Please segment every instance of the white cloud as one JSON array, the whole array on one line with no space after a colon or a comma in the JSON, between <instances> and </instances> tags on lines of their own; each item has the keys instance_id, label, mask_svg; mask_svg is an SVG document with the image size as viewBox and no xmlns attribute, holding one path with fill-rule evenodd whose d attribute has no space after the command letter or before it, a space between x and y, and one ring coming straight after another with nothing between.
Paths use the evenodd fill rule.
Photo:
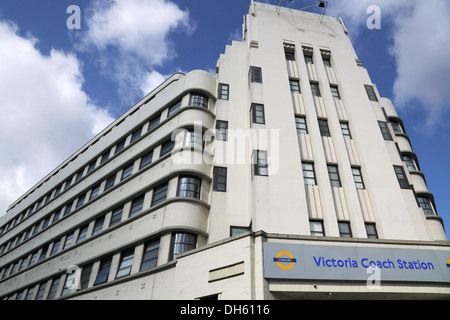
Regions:
<instances>
[{"instance_id":1,"label":"white cloud","mask_svg":"<svg viewBox=\"0 0 450 320\"><path fill-rule=\"evenodd\" d=\"M82 88L83 79L78 59L73 55L52 49L49 55L42 55L36 48L37 38L24 38L18 35L18 28L13 23L0 20L0 61L4 61L0 65L0 108L2 115L0 119L0 167L3 175L0 181L0 215L4 213L10 204L69 156L113 120L105 110L93 105Z\"/></svg>"},{"instance_id":2,"label":"white cloud","mask_svg":"<svg viewBox=\"0 0 450 320\"><path fill-rule=\"evenodd\" d=\"M392 22L390 52L395 59L397 75L393 85L394 103L399 108L408 109L412 101L418 101L425 112L427 117L424 125L428 129L439 122L443 114L450 111L450 95L447 87L450 82L450 42L447 37L450 29L450 5L448 1L434 0L423 1L419 0L398 0L394 1L386 0L347 0L330 4L327 14L342 17L352 39L356 39L362 28L366 28L366 21L370 14L365 11L371 5L376 5L380 7L382 29L386 27L386 21Z\"/></svg>"},{"instance_id":3,"label":"white cloud","mask_svg":"<svg viewBox=\"0 0 450 320\"><path fill-rule=\"evenodd\" d=\"M190 35L195 29L195 24L190 20L188 11L183 11L175 4L167 0L96 0L91 8L87 18L87 31L82 33L81 44L78 49L95 53L100 64L104 66L103 70L108 70L119 85L119 93L126 95L141 95L141 86L146 86L141 81L146 79L148 70L152 71L157 67L176 56L175 45L167 38L171 32L180 31Z\"/></svg>"},{"instance_id":4,"label":"white cloud","mask_svg":"<svg viewBox=\"0 0 450 320\"><path fill-rule=\"evenodd\" d=\"M142 93L145 95L149 93L162 83L164 81L169 77L164 75L156 71L150 71L152 72L147 72L146 76L145 74L141 85L141 87Z\"/></svg>"}]
</instances>

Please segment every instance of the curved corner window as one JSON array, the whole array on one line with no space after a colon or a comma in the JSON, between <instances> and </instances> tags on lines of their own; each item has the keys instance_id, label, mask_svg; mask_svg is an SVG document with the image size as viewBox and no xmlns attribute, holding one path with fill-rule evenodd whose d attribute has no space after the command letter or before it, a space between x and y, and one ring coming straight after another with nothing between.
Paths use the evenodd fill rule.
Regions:
<instances>
[{"instance_id":1,"label":"curved corner window","mask_svg":"<svg viewBox=\"0 0 450 320\"><path fill-rule=\"evenodd\" d=\"M182 197L189 197L197 199L200 199L201 181L201 179L196 177L190 176L183 176L179 178L177 196Z\"/></svg>"},{"instance_id":2,"label":"curved corner window","mask_svg":"<svg viewBox=\"0 0 450 320\"><path fill-rule=\"evenodd\" d=\"M170 255L169 259L170 261L175 260L175 259L177 255L196 248L197 236L189 233L173 233L172 236L172 242Z\"/></svg>"},{"instance_id":3,"label":"curved corner window","mask_svg":"<svg viewBox=\"0 0 450 320\"><path fill-rule=\"evenodd\" d=\"M194 106L205 107L203 108L208 108L208 98L206 95L199 93L191 93L190 97L190 101L189 104Z\"/></svg>"}]
</instances>

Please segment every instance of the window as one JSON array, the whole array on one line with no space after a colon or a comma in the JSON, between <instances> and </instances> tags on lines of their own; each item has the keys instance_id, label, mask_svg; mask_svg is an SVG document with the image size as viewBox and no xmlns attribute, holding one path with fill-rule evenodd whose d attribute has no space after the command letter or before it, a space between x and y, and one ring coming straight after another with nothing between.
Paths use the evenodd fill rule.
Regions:
<instances>
[{"instance_id":1,"label":"window","mask_svg":"<svg viewBox=\"0 0 450 320\"><path fill-rule=\"evenodd\" d=\"M169 117L174 114L179 110L180 110L181 106L181 101L179 101L177 102L168 109L168 117Z\"/></svg>"},{"instance_id":2,"label":"window","mask_svg":"<svg viewBox=\"0 0 450 320\"><path fill-rule=\"evenodd\" d=\"M321 133L321 136L327 137L331 137L328 125L327 120L323 119L319 119L318 121L320 133Z\"/></svg>"},{"instance_id":3,"label":"window","mask_svg":"<svg viewBox=\"0 0 450 320\"><path fill-rule=\"evenodd\" d=\"M203 149L203 135L202 131L198 130L190 129L185 132L184 143L183 145L186 147L196 148L199 149Z\"/></svg>"},{"instance_id":4,"label":"window","mask_svg":"<svg viewBox=\"0 0 450 320\"><path fill-rule=\"evenodd\" d=\"M144 271L152 268L156 266L157 264L159 248L159 239L157 240L146 243L142 261L140 269L140 271Z\"/></svg>"},{"instance_id":5,"label":"window","mask_svg":"<svg viewBox=\"0 0 450 320\"><path fill-rule=\"evenodd\" d=\"M73 201L71 201L71 202L67 204L64 212L64 216L70 213L72 209Z\"/></svg>"},{"instance_id":6,"label":"window","mask_svg":"<svg viewBox=\"0 0 450 320\"><path fill-rule=\"evenodd\" d=\"M403 166L395 166L394 164L394 169L399 183L401 188L404 189L410 189L410 185L407 179Z\"/></svg>"},{"instance_id":7,"label":"window","mask_svg":"<svg viewBox=\"0 0 450 320\"><path fill-rule=\"evenodd\" d=\"M144 198L144 196L139 196L141 197L135 198L132 202L132 204L130 213L130 217L131 217L141 212L143 208Z\"/></svg>"},{"instance_id":8,"label":"window","mask_svg":"<svg viewBox=\"0 0 450 320\"><path fill-rule=\"evenodd\" d=\"M72 289L75 285L77 279L76 278L77 275L74 269L72 272L66 275L66 279L63 290L61 294L61 296L64 296L68 294L72 293Z\"/></svg>"},{"instance_id":9,"label":"window","mask_svg":"<svg viewBox=\"0 0 450 320\"><path fill-rule=\"evenodd\" d=\"M117 273L116 278L118 278L129 275L130 274L133 262L134 252L134 248L132 248L121 253L121 258L119 266Z\"/></svg>"},{"instance_id":10,"label":"window","mask_svg":"<svg viewBox=\"0 0 450 320\"><path fill-rule=\"evenodd\" d=\"M120 151L124 149L125 143L125 139L124 139L121 141L116 145L115 154L119 153Z\"/></svg>"},{"instance_id":11,"label":"window","mask_svg":"<svg viewBox=\"0 0 450 320\"><path fill-rule=\"evenodd\" d=\"M295 61L295 53L290 51L285 51L285 59L289 61Z\"/></svg>"},{"instance_id":12,"label":"window","mask_svg":"<svg viewBox=\"0 0 450 320\"><path fill-rule=\"evenodd\" d=\"M255 152L254 150L254 158L256 155L256 158L254 164L254 175L265 176L269 175L268 174L267 151L256 150Z\"/></svg>"},{"instance_id":13,"label":"window","mask_svg":"<svg viewBox=\"0 0 450 320\"><path fill-rule=\"evenodd\" d=\"M76 208L78 208L83 205L86 197L86 193L85 193L79 197L77 201Z\"/></svg>"},{"instance_id":14,"label":"window","mask_svg":"<svg viewBox=\"0 0 450 320\"><path fill-rule=\"evenodd\" d=\"M31 300L33 298L34 292L35 287L30 287L28 290L25 300Z\"/></svg>"},{"instance_id":15,"label":"window","mask_svg":"<svg viewBox=\"0 0 450 320\"><path fill-rule=\"evenodd\" d=\"M150 118L148 130L150 130L156 127L160 122L160 116L161 116L159 113L158 115L154 117L151 120Z\"/></svg>"},{"instance_id":16,"label":"window","mask_svg":"<svg viewBox=\"0 0 450 320\"><path fill-rule=\"evenodd\" d=\"M312 55L304 55L304 59L306 64L313 64L313 60Z\"/></svg>"},{"instance_id":17,"label":"window","mask_svg":"<svg viewBox=\"0 0 450 320\"><path fill-rule=\"evenodd\" d=\"M66 238L63 249L65 249L69 247L72 243L73 242L74 232L72 232L72 233L66 236Z\"/></svg>"},{"instance_id":18,"label":"window","mask_svg":"<svg viewBox=\"0 0 450 320\"><path fill-rule=\"evenodd\" d=\"M77 173L75 180L75 182L78 182L83 176L83 171L81 171Z\"/></svg>"},{"instance_id":19,"label":"window","mask_svg":"<svg viewBox=\"0 0 450 320\"><path fill-rule=\"evenodd\" d=\"M86 289L88 286L91 273L93 265L93 263L90 263L82 267L82 270L80 278L80 284L79 289Z\"/></svg>"},{"instance_id":20,"label":"window","mask_svg":"<svg viewBox=\"0 0 450 320\"><path fill-rule=\"evenodd\" d=\"M62 239L57 239L59 240L56 240L53 244L52 250L51 251L50 256L52 256L58 252L61 240Z\"/></svg>"},{"instance_id":21,"label":"window","mask_svg":"<svg viewBox=\"0 0 450 320\"><path fill-rule=\"evenodd\" d=\"M328 173L330 181L331 186L334 187L341 187L340 176L339 178L338 167L335 165L329 165L327 166L328 170Z\"/></svg>"},{"instance_id":22,"label":"window","mask_svg":"<svg viewBox=\"0 0 450 320\"><path fill-rule=\"evenodd\" d=\"M88 168L87 174L88 174L94 170L95 169L96 161L94 161L91 163L90 164Z\"/></svg>"},{"instance_id":23,"label":"window","mask_svg":"<svg viewBox=\"0 0 450 320\"><path fill-rule=\"evenodd\" d=\"M162 144L161 147L160 157L161 157L169 153L173 150L174 145L174 141L170 140L168 140Z\"/></svg>"},{"instance_id":24,"label":"window","mask_svg":"<svg viewBox=\"0 0 450 320\"><path fill-rule=\"evenodd\" d=\"M324 236L325 234L324 235L323 225L322 221L310 221L310 231L312 236Z\"/></svg>"},{"instance_id":25,"label":"window","mask_svg":"<svg viewBox=\"0 0 450 320\"><path fill-rule=\"evenodd\" d=\"M417 170L415 165L413 157L409 155L402 155L402 160L406 163L408 170L412 171Z\"/></svg>"},{"instance_id":26,"label":"window","mask_svg":"<svg viewBox=\"0 0 450 320\"><path fill-rule=\"evenodd\" d=\"M313 97L315 96L320 97L321 97L319 86L319 84L314 82L311 82L310 85Z\"/></svg>"},{"instance_id":27,"label":"window","mask_svg":"<svg viewBox=\"0 0 450 320\"><path fill-rule=\"evenodd\" d=\"M252 104L251 107L251 113L252 123L263 124L265 123L264 106L265 105L259 104Z\"/></svg>"},{"instance_id":28,"label":"window","mask_svg":"<svg viewBox=\"0 0 450 320\"><path fill-rule=\"evenodd\" d=\"M68 189L71 185L71 180L72 180L71 178L67 180L65 184L64 191ZM32 209L29 214L30 216L32 213Z\"/></svg>"},{"instance_id":29,"label":"window","mask_svg":"<svg viewBox=\"0 0 450 320\"><path fill-rule=\"evenodd\" d=\"M100 164L102 164L108 160L109 158L110 150L109 150L103 154L101 158Z\"/></svg>"},{"instance_id":30,"label":"window","mask_svg":"<svg viewBox=\"0 0 450 320\"><path fill-rule=\"evenodd\" d=\"M115 182L116 175L115 174L113 175L108 178L107 179L105 186L105 191L113 187Z\"/></svg>"},{"instance_id":31,"label":"window","mask_svg":"<svg viewBox=\"0 0 450 320\"><path fill-rule=\"evenodd\" d=\"M225 167L219 167L215 166L213 169L213 191L219 191L226 192L227 184L227 168Z\"/></svg>"},{"instance_id":32,"label":"window","mask_svg":"<svg viewBox=\"0 0 450 320\"><path fill-rule=\"evenodd\" d=\"M433 215L435 214L429 198L429 197L423 195L421 196L417 196L417 199L420 206L423 210L425 215Z\"/></svg>"},{"instance_id":33,"label":"window","mask_svg":"<svg viewBox=\"0 0 450 320\"><path fill-rule=\"evenodd\" d=\"M227 138L228 122L226 121L217 120L216 123L216 136L217 140L227 141Z\"/></svg>"},{"instance_id":34,"label":"window","mask_svg":"<svg viewBox=\"0 0 450 320\"><path fill-rule=\"evenodd\" d=\"M331 64L330 59L331 58L327 57L328 58L322 57L323 62L325 67L331 67Z\"/></svg>"},{"instance_id":35,"label":"window","mask_svg":"<svg viewBox=\"0 0 450 320\"><path fill-rule=\"evenodd\" d=\"M103 216L99 218L98 217L95 221L94 228L92 235L94 235L102 231L104 222L104 216Z\"/></svg>"},{"instance_id":36,"label":"window","mask_svg":"<svg viewBox=\"0 0 450 320\"><path fill-rule=\"evenodd\" d=\"M331 91L333 98L338 99L340 100L340 96L339 94L338 87L336 86L330 86Z\"/></svg>"},{"instance_id":37,"label":"window","mask_svg":"<svg viewBox=\"0 0 450 320\"><path fill-rule=\"evenodd\" d=\"M132 175L133 167L134 164L132 163L130 164L123 169L121 180L123 180L131 176Z\"/></svg>"},{"instance_id":38,"label":"window","mask_svg":"<svg viewBox=\"0 0 450 320\"><path fill-rule=\"evenodd\" d=\"M295 79L291 79L289 80L290 88L291 92L294 93L300 93L300 90L299 81Z\"/></svg>"},{"instance_id":39,"label":"window","mask_svg":"<svg viewBox=\"0 0 450 320\"><path fill-rule=\"evenodd\" d=\"M230 236L234 236L251 230L251 229L252 228L248 227L230 226Z\"/></svg>"},{"instance_id":40,"label":"window","mask_svg":"<svg viewBox=\"0 0 450 320\"><path fill-rule=\"evenodd\" d=\"M302 162L302 167L304 182L305 185L316 185L314 169L314 164L312 163Z\"/></svg>"},{"instance_id":41,"label":"window","mask_svg":"<svg viewBox=\"0 0 450 320\"><path fill-rule=\"evenodd\" d=\"M197 106L205 108L208 108L208 98L206 95L199 93L191 93L190 98L190 105Z\"/></svg>"},{"instance_id":42,"label":"window","mask_svg":"<svg viewBox=\"0 0 450 320\"><path fill-rule=\"evenodd\" d=\"M227 84L219 83L218 90L218 98L222 100L229 100L229 85Z\"/></svg>"},{"instance_id":43,"label":"window","mask_svg":"<svg viewBox=\"0 0 450 320\"><path fill-rule=\"evenodd\" d=\"M387 122L379 121L378 122L384 140L388 140L392 141L393 140L390 132L389 129Z\"/></svg>"},{"instance_id":44,"label":"window","mask_svg":"<svg viewBox=\"0 0 450 320\"><path fill-rule=\"evenodd\" d=\"M340 122L340 125L341 129L344 139L352 139L348 124L349 123L344 122Z\"/></svg>"},{"instance_id":45,"label":"window","mask_svg":"<svg viewBox=\"0 0 450 320\"><path fill-rule=\"evenodd\" d=\"M296 116L295 118L297 133L300 134L306 134L308 133L307 128L306 122L306 118L301 116Z\"/></svg>"},{"instance_id":46,"label":"window","mask_svg":"<svg viewBox=\"0 0 450 320\"><path fill-rule=\"evenodd\" d=\"M132 143L138 139L140 138L142 130L142 127L140 128L134 132L133 133L131 138L131 142L129 143Z\"/></svg>"},{"instance_id":47,"label":"window","mask_svg":"<svg viewBox=\"0 0 450 320\"><path fill-rule=\"evenodd\" d=\"M60 279L60 277L55 277L52 281L52 285L51 285L49 293L47 297L47 300L51 300L55 299L58 287L59 287Z\"/></svg>"},{"instance_id":48,"label":"window","mask_svg":"<svg viewBox=\"0 0 450 320\"><path fill-rule=\"evenodd\" d=\"M378 237L376 227L374 223L365 223L365 227L367 236L369 239L378 239Z\"/></svg>"},{"instance_id":49,"label":"window","mask_svg":"<svg viewBox=\"0 0 450 320\"><path fill-rule=\"evenodd\" d=\"M189 197L193 198L200 199L201 181L201 179L195 177L189 176L183 176L179 178L178 185L178 189L177 196L182 197Z\"/></svg>"},{"instance_id":50,"label":"window","mask_svg":"<svg viewBox=\"0 0 450 320\"><path fill-rule=\"evenodd\" d=\"M100 184L98 185L97 185L94 187L93 188L91 192L89 200L91 200L97 197L99 193L100 188Z\"/></svg>"},{"instance_id":51,"label":"window","mask_svg":"<svg viewBox=\"0 0 450 320\"><path fill-rule=\"evenodd\" d=\"M121 207L113 210L110 225L110 227L117 224L121 222L122 215L123 211L123 207Z\"/></svg>"},{"instance_id":52,"label":"window","mask_svg":"<svg viewBox=\"0 0 450 320\"><path fill-rule=\"evenodd\" d=\"M350 224L349 222L338 222L338 226L340 235L340 237L349 238L353 237L352 236L352 234Z\"/></svg>"},{"instance_id":53,"label":"window","mask_svg":"<svg viewBox=\"0 0 450 320\"><path fill-rule=\"evenodd\" d=\"M260 67L251 66L250 69L250 80L251 82L262 83L262 71Z\"/></svg>"},{"instance_id":54,"label":"window","mask_svg":"<svg viewBox=\"0 0 450 320\"><path fill-rule=\"evenodd\" d=\"M142 169L150 164L151 164L153 155L153 150L151 150L151 151L144 155L141 159L140 168L138 169Z\"/></svg>"},{"instance_id":55,"label":"window","mask_svg":"<svg viewBox=\"0 0 450 320\"><path fill-rule=\"evenodd\" d=\"M171 261L175 259L177 255L193 249L195 249L196 245L197 239L196 235L191 234L187 233L173 233L172 236L172 244L170 252L169 261Z\"/></svg>"},{"instance_id":56,"label":"window","mask_svg":"<svg viewBox=\"0 0 450 320\"><path fill-rule=\"evenodd\" d=\"M169 183L165 183L165 184L159 186L155 188L154 187L153 193L152 206L154 206L165 201L167 196L168 184Z\"/></svg>"},{"instance_id":57,"label":"window","mask_svg":"<svg viewBox=\"0 0 450 320\"><path fill-rule=\"evenodd\" d=\"M42 300L45 292L46 286L46 284L48 283L44 282L40 284L39 287L36 298L36 300Z\"/></svg>"},{"instance_id":58,"label":"window","mask_svg":"<svg viewBox=\"0 0 450 320\"><path fill-rule=\"evenodd\" d=\"M93 284L94 286L105 282L109 279L108 278L111 266L112 258L113 257L108 257L101 260L100 267L96 278Z\"/></svg>"},{"instance_id":59,"label":"window","mask_svg":"<svg viewBox=\"0 0 450 320\"><path fill-rule=\"evenodd\" d=\"M49 224L50 220L50 216L45 219L43 224L42 229L45 229Z\"/></svg>"},{"instance_id":60,"label":"window","mask_svg":"<svg viewBox=\"0 0 450 320\"><path fill-rule=\"evenodd\" d=\"M375 93L373 86L369 85L364 85L366 92L368 96L369 100L374 101L378 101L378 100Z\"/></svg>"},{"instance_id":61,"label":"window","mask_svg":"<svg viewBox=\"0 0 450 320\"><path fill-rule=\"evenodd\" d=\"M359 189L365 189L361 173L360 168L354 167L352 167L352 172L356 188Z\"/></svg>"},{"instance_id":62,"label":"window","mask_svg":"<svg viewBox=\"0 0 450 320\"><path fill-rule=\"evenodd\" d=\"M88 225L85 225L80 228L80 232L78 236L77 243L78 243L84 240L86 237L88 230Z\"/></svg>"},{"instance_id":63,"label":"window","mask_svg":"<svg viewBox=\"0 0 450 320\"><path fill-rule=\"evenodd\" d=\"M390 123L393 129L394 133L403 133L402 128L401 130L401 125L395 120L390 120Z\"/></svg>"}]
</instances>

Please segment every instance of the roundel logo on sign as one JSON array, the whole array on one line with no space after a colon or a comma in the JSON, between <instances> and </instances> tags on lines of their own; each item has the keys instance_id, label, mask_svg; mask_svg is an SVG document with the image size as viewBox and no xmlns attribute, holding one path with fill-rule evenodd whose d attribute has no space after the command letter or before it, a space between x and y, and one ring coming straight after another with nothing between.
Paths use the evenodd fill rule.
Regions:
<instances>
[{"instance_id":1,"label":"roundel logo on sign","mask_svg":"<svg viewBox=\"0 0 450 320\"><path fill-rule=\"evenodd\" d=\"M286 251L281 251L277 253L277 254L273 259L274 262L276 262L277 266L282 269L284 270L288 270L292 268L297 261L297 260L290 252Z\"/></svg>"}]
</instances>

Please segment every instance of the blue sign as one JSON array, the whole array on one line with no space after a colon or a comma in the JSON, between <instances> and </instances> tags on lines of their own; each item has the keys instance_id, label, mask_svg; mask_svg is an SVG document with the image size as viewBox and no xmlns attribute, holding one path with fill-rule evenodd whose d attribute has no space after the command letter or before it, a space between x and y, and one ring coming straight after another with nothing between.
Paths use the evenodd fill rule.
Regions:
<instances>
[{"instance_id":1,"label":"blue sign","mask_svg":"<svg viewBox=\"0 0 450 320\"><path fill-rule=\"evenodd\" d=\"M273 243L269 242L263 244L264 265L264 278L295 279L359 280L367 280L368 268L378 268L381 272L381 280L395 281L436 282L445 282L450 283L450 250L439 250L413 249L366 246L345 246Z\"/></svg>"}]
</instances>

